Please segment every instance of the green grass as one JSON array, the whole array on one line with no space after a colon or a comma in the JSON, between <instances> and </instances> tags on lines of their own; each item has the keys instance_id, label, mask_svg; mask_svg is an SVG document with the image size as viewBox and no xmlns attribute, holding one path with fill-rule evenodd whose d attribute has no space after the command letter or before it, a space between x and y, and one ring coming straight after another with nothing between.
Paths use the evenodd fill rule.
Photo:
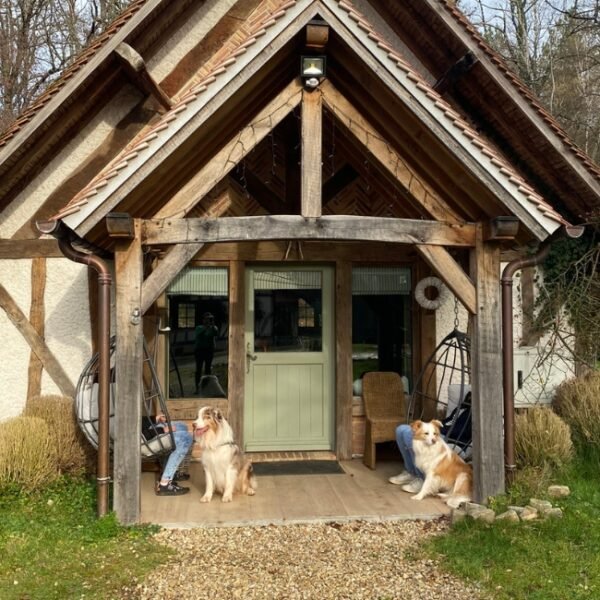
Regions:
<instances>
[{"instance_id":1,"label":"green grass","mask_svg":"<svg viewBox=\"0 0 600 600\"><path fill-rule=\"evenodd\" d=\"M555 600L600 598L600 461L597 455L589 455L584 459L580 457L567 472L562 473L554 482L569 485L572 494L565 499L553 500L553 504L561 507L565 513L562 519L542 520L525 523L497 523L486 525L478 521L466 520L457 523L448 535L433 540L428 551L444 556L443 561L452 572L464 578L479 582L490 596L497 599ZM495 499L494 506L496 511L504 509L506 505L520 503L529 497L522 485L515 485L508 497ZM536 497L546 498L536 491Z\"/></svg>"},{"instance_id":2,"label":"green grass","mask_svg":"<svg viewBox=\"0 0 600 600\"><path fill-rule=\"evenodd\" d=\"M95 486L87 482L64 480L48 489L32 496L4 491L0 496L0 597L4 600L17 600L93 598L107 599L120 597L119 591L125 584L130 586L168 558L168 551L154 542L151 535L155 529L148 526L126 528L119 525L112 514L98 520L96 516Z\"/></svg>"}]
</instances>

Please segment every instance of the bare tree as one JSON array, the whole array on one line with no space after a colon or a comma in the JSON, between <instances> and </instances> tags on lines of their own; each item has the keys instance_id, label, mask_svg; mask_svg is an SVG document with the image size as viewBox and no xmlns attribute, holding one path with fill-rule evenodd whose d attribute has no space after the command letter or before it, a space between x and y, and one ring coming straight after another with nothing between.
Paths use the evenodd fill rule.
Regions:
<instances>
[{"instance_id":1,"label":"bare tree","mask_svg":"<svg viewBox=\"0 0 600 600\"><path fill-rule=\"evenodd\" d=\"M129 4L130 0L0 0L0 131L4 130L60 73L74 57L95 35L101 31Z\"/></svg>"}]
</instances>

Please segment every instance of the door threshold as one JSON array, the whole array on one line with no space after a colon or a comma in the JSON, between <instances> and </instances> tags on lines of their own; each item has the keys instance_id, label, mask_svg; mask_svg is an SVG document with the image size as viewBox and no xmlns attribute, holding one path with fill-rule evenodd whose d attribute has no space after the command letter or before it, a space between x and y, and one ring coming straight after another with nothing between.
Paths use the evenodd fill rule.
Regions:
<instances>
[{"instance_id":1,"label":"door threshold","mask_svg":"<svg viewBox=\"0 0 600 600\"><path fill-rule=\"evenodd\" d=\"M334 452L328 451L274 451L270 452L245 452L245 456L249 458L256 463L263 462L286 461L326 460L336 460L337 458Z\"/></svg>"}]
</instances>

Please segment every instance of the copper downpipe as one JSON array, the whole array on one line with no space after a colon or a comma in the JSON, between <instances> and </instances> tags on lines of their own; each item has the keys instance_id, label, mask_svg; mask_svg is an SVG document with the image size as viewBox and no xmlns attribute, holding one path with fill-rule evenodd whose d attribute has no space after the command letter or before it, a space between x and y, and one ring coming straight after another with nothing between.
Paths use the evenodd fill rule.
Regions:
<instances>
[{"instance_id":1,"label":"copper downpipe","mask_svg":"<svg viewBox=\"0 0 600 600\"><path fill-rule=\"evenodd\" d=\"M53 235L58 241L61 250L65 257L75 262L87 265L95 270L98 274L99 291L98 318L98 349L99 353L98 374L98 445L97 468L97 513L99 517L107 515L109 510L110 456L109 424L110 402L110 304L112 277L107 265L98 255L81 252L73 248L71 242L78 237L61 222L49 221L51 222L38 222L37 226L40 231Z\"/></svg>"},{"instance_id":2,"label":"copper downpipe","mask_svg":"<svg viewBox=\"0 0 600 600\"><path fill-rule=\"evenodd\" d=\"M547 239L535 255L527 258L517 259L507 264L502 273L501 281L502 295L502 351L503 373L504 425L505 474L508 484L512 482L516 470L514 438L514 377L513 300L512 294L514 274L521 269L538 265L543 262L548 255L553 241L558 237L578 238L584 233L584 226L562 226L557 235Z\"/></svg>"}]
</instances>

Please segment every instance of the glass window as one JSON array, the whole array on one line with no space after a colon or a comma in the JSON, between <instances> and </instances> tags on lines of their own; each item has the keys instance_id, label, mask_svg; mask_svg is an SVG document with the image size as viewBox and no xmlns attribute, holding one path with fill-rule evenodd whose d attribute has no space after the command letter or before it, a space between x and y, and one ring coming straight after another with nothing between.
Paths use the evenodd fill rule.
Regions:
<instances>
[{"instance_id":1,"label":"glass window","mask_svg":"<svg viewBox=\"0 0 600 600\"><path fill-rule=\"evenodd\" d=\"M409 388L412 378L412 326L411 295L411 269L396 267L355 267L352 274L352 329L354 394L361 395L361 379L364 373L372 371L394 371L407 378L405 382Z\"/></svg>"},{"instance_id":2,"label":"glass window","mask_svg":"<svg viewBox=\"0 0 600 600\"><path fill-rule=\"evenodd\" d=\"M169 313L169 362L168 389L170 398L193 397L226 397L228 380L228 272L226 268L206 267L188 267L180 273L167 289Z\"/></svg>"},{"instance_id":3,"label":"glass window","mask_svg":"<svg viewBox=\"0 0 600 600\"><path fill-rule=\"evenodd\" d=\"M318 352L322 350L322 273L318 271L254 271L254 328L255 352Z\"/></svg>"}]
</instances>

